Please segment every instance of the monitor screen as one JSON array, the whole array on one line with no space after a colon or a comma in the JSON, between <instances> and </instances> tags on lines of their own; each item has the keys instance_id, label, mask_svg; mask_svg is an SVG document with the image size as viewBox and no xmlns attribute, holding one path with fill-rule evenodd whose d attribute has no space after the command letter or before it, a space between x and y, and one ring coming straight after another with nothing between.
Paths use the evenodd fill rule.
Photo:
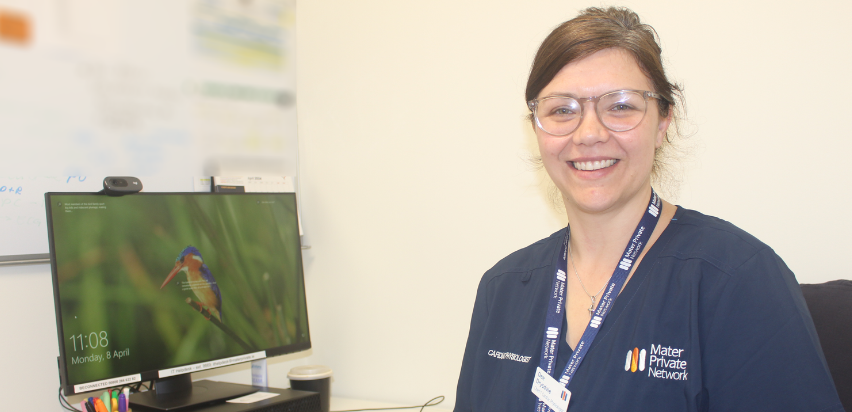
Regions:
<instances>
[{"instance_id":1,"label":"monitor screen","mask_svg":"<svg viewBox=\"0 0 852 412\"><path fill-rule=\"evenodd\" d=\"M310 344L296 203L294 193L142 193L112 198L103 194L48 193L46 198L60 356L60 379L65 394L85 392L173 376L308 349Z\"/></svg>"}]
</instances>

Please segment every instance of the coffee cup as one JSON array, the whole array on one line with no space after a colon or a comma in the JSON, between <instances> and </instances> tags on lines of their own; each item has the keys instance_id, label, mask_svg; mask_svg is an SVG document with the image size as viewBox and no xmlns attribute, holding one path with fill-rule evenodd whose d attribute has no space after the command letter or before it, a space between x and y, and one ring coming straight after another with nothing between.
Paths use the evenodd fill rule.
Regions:
<instances>
[{"instance_id":1,"label":"coffee cup","mask_svg":"<svg viewBox=\"0 0 852 412\"><path fill-rule=\"evenodd\" d=\"M332 370L326 366L320 365L307 365L292 368L287 375L291 385L291 389L298 390L316 392L320 393L320 404L322 412L329 412L330 408L330 383L332 375Z\"/></svg>"}]
</instances>

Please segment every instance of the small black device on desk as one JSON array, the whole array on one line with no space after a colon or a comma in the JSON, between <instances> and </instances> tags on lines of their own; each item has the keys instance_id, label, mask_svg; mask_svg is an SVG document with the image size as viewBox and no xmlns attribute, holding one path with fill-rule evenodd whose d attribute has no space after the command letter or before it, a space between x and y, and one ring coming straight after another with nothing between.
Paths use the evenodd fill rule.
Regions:
<instances>
[{"instance_id":1,"label":"small black device on desk","mask_svg":"<svg viewBox=\"0 0 852 412\"><path fill-rule=\"evenodd\" d=\"M249 411L262 412L321 412L320 397L319 393L289 389L263 388L262 391L275 393L280 395L271 398L248 404L240 403L218 403L210 405L193 407L184 409L180 409L181 411L204 412L245 412ZM141 394L135 394L131 396L132 411L137 412L153 412L159 410L133 404L134 397ZM250 390L252 387L248 385L238 385ZM197 383L208 382L213 381L197 381Z\"/></svg>"}]
</instances>

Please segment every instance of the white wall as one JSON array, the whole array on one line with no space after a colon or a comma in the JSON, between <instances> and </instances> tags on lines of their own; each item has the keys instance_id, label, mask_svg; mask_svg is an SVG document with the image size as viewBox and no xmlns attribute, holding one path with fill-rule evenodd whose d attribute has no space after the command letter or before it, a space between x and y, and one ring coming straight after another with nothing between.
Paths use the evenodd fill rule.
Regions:
<instances>
[{"instance_id":1,"label":"white wall","mask_svg":"<svg viewBox=\"0 0 852 412\"><path fill-rule=\"evenodd\" d=\"M476 287L480 275L501 257L560 228L566 222L548 203L541 174L525 162L534 142L524 118L523 90L532 54L549 29L577 13L578 5L561 1L480 1L436 0L428 2L315 0L298 3L298 94L302 203L306 240L313 247L305 253L309 307L314 347L309 357L272 362L271 384L286 387L286 372L292 364L323 363L335 369L334 395L416 403L443 393L451 406ZM730 220L773 246L805 283L852 277L844 262L852 224L847 212L852 196L852 174L844 167L851 148L846 99L852 94L852 28L846 23L852 4L844 1L813 0L806 7L764 2L625 1L659 31L671 76L685 85L692 134L678 204ZM12 407L56 411L57 353L49 267L43 265L0 268L0 313L4 316L0 384L4 395L33 394L32 398L12 397ZM238 367L211 376L248 382L248 370Z\"/></svg>"}]
</instances>

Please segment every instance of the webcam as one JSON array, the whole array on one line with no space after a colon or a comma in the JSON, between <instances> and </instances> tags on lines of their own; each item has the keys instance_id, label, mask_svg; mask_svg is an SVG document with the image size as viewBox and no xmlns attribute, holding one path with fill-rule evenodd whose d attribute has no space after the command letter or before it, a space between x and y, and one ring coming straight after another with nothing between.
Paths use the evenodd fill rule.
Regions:
<instances>
[{"instance_id":1,"label":"webcam","mask_svg":"<svg viewBox=\"0 0 852 412\"><path fill-rule=\"evenodd\" d=\"M141 182L138 178L127 176L109 176L104 179L103 184L103 192L108 195L113 196L121 196L123 195L137 193L142 190L143 186Z\"/></svg>"}]
</instances>

